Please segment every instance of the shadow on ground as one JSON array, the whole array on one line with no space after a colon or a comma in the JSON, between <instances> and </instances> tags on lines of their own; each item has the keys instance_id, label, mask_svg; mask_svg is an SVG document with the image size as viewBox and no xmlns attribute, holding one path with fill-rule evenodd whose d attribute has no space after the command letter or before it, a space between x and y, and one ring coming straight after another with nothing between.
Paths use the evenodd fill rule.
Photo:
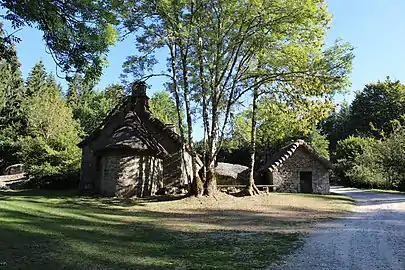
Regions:
<instances>
[{"instance_id":1,"label":"shadow on ground","mask_svg":"<svg viewBox=\"0 0 405 270\"><path fill-rule=\"evenodd\" d=\"M146 207L151 202L167 203L173 200L179 200L183 197L160 197L123 201L114 199L79 196L76 191L62 192L39 190L0 192L0 268L9 269L173 269L242 269L263 268L277 260L299 242L299 234L295 231L287 229L306 225L306 221L288 221L281 216L277 218L268 213L263 213L252 210L239 211L203 209L187 209L183 212L167 212L159 207L160 203L153 209ZM279 207L275 210L279 212L291 211L291 207ZM310 214L308 209L297 208L293 211L301 211L305 214Z\"/></svg>"}]
</instances>

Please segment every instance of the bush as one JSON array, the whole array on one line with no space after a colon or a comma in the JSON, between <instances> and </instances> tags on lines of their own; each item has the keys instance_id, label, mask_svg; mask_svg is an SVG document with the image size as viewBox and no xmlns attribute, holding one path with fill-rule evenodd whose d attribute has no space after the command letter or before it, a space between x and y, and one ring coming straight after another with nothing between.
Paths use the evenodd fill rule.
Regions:
<instances>
[{"instance_id":1,"label":"bush","mask_svg":"<svg viewBox=\"0 0 405 270\"><path fill-rule=\"evenodd\" d=\"M369 188L392 189L405 191L405 130L403 129L395 133L385 140L381 141L370 141L365 144L364 139L360 140L351 138L351 139L341 143L340 146L343 146L340 155L346 150L350 150L346 153L347 159L341 157L338 161L336 167L338 172L344 177L345 183L350 186L365 188Z\"/></svg>"},{"instance_id":2,"label":"bush","mask_svg":"<svg viewBox=\"0 0 405 270\"><path fill-rule=\"evenodd\" d=\"M362 152L353 158L355 159L351 161L351 166L345 173L346 178L348 179L348 183L352 186L362 188L377 188L384 189L391 188L386 178L381 162L380 163L381 158L379 150L381 142L375 141L372 145L364 146L363 145Z\"/></svg>"},{"instance_id":3,"label":"bush","mask_svg":"<svg viewBox=\"0 0 405 270\"><path fill-rule=\"evenodd\" d=\"M335 157L336 161L334 165L334 173L340 180L341 184L348 185L352 185L349 178L347 174L354 166L356 157L360 156L363 152L366 147L371 147L375 144L375 140L371 138L364 138L351 136L347 138L338 142L337 144Z\"/></svg>"},{"instance_id":4,"label":"bush","mask_svg":"<svg viewBox=\"0 0 405 270\"><path fill-rule=\"evenodd\" d=\"M36 94L23 104L26 110L27 134L20 139L21 149L20 155L26 167L27 172L29 176L37 186L49 185L52 180L59 182L65 179L67 182L69 175L75 175L79 171L80 165L81 152L77 145L80 140L79 132L80 128L78 123L74 120L72 111L55 88L48 88Z\"/></svg>"}]
</instances>

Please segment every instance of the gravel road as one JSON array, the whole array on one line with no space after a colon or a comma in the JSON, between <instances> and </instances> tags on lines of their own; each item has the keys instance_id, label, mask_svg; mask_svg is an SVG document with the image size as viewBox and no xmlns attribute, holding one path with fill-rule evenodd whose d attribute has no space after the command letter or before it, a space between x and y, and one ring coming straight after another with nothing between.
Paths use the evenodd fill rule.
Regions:
<instances>
[{"instance_id":1,"label":"gravel road","mask_svg":"<svg viewBox=\"0 0 405 270\"><path fill-rule=\"evenodd\" d=\"M305 238L303 246L285 259L285 264L271 269L298 269L302 270L323 269L365 269L369 270L380 269L405 269L405 195L399 194L378 193L342 188L332 188L331 192L340 193L354 198L358 204L355 208L354 213L343 219L321 224Z\"/></svg>"}]
</instances>

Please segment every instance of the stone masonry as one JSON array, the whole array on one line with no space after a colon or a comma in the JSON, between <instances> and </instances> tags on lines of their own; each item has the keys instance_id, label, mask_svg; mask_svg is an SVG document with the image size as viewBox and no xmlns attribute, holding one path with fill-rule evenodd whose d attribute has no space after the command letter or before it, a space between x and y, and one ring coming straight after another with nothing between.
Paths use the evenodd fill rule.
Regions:
<instances>
[{"instance_id":1,"label":"stone masonry","mask_svg":"<svg viewBox=\"0 0 405 270\"><path fill-rule=\"evenodd\" d=\"M283 192L290 192L295 193L300 192L300 172L304 171L308 171L312 172L312 187L313 193L328 194L330 186L329 181L329 170L326 168L304 148L301 147L296 150L292 156L287 159L278 167L272 172L273 184L278 186L276 191Z\"/></svg>"}]
</instances>

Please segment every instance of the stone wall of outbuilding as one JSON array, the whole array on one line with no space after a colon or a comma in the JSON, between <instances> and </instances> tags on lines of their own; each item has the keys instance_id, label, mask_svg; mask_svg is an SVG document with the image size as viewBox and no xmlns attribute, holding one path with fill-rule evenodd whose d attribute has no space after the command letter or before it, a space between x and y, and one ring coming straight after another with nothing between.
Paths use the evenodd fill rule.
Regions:
<instances>
[{"instance_id":1,"label":"stone wall of outbuilding","mask_svg":"<svg viewBox=\"0 0 405 270\"><path fill-rule=\"evenodd\" d=\"M184 151L182 156L182 151L178 151L178 152L170 155L163 160L163 182L165 187L174 187L187 186L192 180L192 168L191 155Z\"/></svg>"},{"instance_id":2,"label":"stone wall of outbuilding","mask_svg":"<svg viewBox=\"0 0 405 270\"><path fill-rule=\"evenodd\" d=\"M154 195L158 189L163 186L163 162L161 159L151 156L106 155L101 158L100 193L102 196L115 196L123 198L136 196L137 197L144 197Z\"/></svg>"},{"instance_id":3,"label":"stone wall of outbuilding","mask_svg":"<svg viewBox=\"0 0 405 270\"><path fill-rule=\"evenodd\" d=\"M330 189L329 176L329 170L324 167L317 159L304 148L301 147L296 150L292 156L287 159L270 174L270 184L278 185L277 191L282 192L286 192L297 193L301 192L300 187L300 172L305 172L312 171L312 187L313 193L324 194L328 194Z\"/></svg>"}]
</instances>

